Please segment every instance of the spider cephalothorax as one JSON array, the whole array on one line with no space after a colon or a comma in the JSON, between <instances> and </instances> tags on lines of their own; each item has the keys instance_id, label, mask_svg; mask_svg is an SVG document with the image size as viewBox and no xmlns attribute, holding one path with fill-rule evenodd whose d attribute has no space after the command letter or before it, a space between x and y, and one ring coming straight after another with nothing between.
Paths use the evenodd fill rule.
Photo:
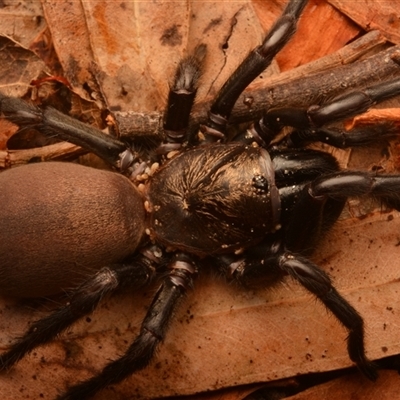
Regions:
<instances>
[{"instance_id":1,"label":"spider cephalothorax","mask_svg":"<svg viewBox=\"0 0 400 400\"><path fill-rule=\"evenodd\" d=\"M41 109L18 99L0 94L0 109L4 117L20 126L31 125L49 136L57 136L94 152L126 176L68 163L44 163L16 168L0 174L1 231L0 250L0 293L18 297L45 296L75 287L67 304L32 325L26 334L0 356L2 369L9 368L34 348L51 340L75 321L93 310L104 295L120 289L141 287L158 277L161 284L142 324L139 334L123 356L111 362L96 376L69 388L61 399L83 399L147 366L164 337L175 310L205 262L239 282L250 285L291 276L319 299L348 330L348 351L351 359L368 378L376 379L376 366L365 356L363 319L351 305L335 290L328 275L306 257L315 247L321 236L338 218L348 197L366 195L377 197L386 205L399 209L400 176L341 170L335 158L325 152L300 148L305 142L326 141L342 146L357 146L394 134L391 125L383 125L363 131L344 131L327 125L368 109L373 104L400 93L400 80L396 79L347 93L322 106L270 109L251 127L228 140L226 129L233 106L245 87L261 73L295 32L297 22L305 5L306 0L291 0L261 45L252 51L219 91L211 107L208 120L195 135L188 135L187 128L205 53L204 45L180 64L169 98L165 120L165 139L149 164L135 152L134 144L128 144L73 119L52 108ZM144 166L150 166L153 161L160 163L145 181L137 179ZM283 126L294 126L294 131L285 138L277 140ZM165 155L171 150L180 150L178 156Z\"/></svg>"}]
</instances>

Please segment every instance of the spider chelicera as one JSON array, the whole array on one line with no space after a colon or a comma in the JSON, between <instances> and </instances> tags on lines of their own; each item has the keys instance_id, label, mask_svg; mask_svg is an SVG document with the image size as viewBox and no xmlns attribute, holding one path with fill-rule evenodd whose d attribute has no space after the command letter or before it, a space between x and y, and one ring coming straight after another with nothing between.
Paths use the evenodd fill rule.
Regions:
<instances>
[{"instance_id":1,"label":"spider chelicera","mask_svg":"<svg viewBox=\"0 0 400 400\"><path fill-rule=\"evenodd\" d=\"M205 263L246 286L268 284L288 275L317 297L348 331L348 354L364 375L373 380L377 377L376 367L365 355L363 318L336 290L327 274L307 258L323 235L336 221L348 197L364 195L376 197L387 206L399 210L400 176L340 170L337 160L327 153L303 148L304 143L325 142L338 147L361 146L396 134L391 124L346 131L331 124L367 110L370 106L400 93L400 78L346 93L322 106L270 109L248 129L229 139L226 132L232 108L243 91L271 62L273 58L293 35L306 1L291 0L261 45L253 50L219 91L211 107L208 120L195 135L187 129L206 50L204 46L198 46L194 54L181 62L170 92L164 126L165 139L149 161L143 161L132 146L71 118L52 108L41 109L16 98L0 95L0 109L4 117L22 127L31 125L48 136L57 136L92 151L131 179L119 174L97 170L69 163L38 163L6 171L0 175L0 193L2 236L0 246L0 292L6 295L24 297L47 296L74 287L68 303L38 321L0 357L1 368L7 369L38 346L47 343L77 320L91 312L105 295L122 289L143 287L157 277L161 284L147 312L137 337L122 356L111 362L98 374L86 381L72 385L60 399L84 399L110 385L117 383L148 365L166 334L177 307ZM293 132L278 141L278 136L284 126L294 127ZM162 165L153 167L154 160Z\"/></svg>"}]
</instances>

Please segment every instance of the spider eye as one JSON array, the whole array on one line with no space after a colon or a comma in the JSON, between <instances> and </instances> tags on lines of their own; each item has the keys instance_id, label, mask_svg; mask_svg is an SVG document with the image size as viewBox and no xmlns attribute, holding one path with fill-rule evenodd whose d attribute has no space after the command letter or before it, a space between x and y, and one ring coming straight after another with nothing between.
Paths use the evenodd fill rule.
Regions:
<instances>
[{"instance_id":1,"label":"spider eye","mask_svg":"<svg viewBox=\"0 0 400 400\"><path fill-rule=\"evenodd\" d=\"M267 193L269 188L267 179L262 175L255 175L253 178L252 186L257 190L257 193Z\"/></svg>"}]
</instances>

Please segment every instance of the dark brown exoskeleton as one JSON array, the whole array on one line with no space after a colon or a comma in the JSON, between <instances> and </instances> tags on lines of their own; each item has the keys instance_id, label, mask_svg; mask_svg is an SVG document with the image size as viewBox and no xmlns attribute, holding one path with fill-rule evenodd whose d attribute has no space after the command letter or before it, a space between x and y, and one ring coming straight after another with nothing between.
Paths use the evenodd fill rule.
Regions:
<instances>
[{"instance_id":1,"label":"dark brown exoskeleton","mask_svg":"<svg viewBox=\"0 0 400 400\"><path fill-rule=\"evenodd\" d=\"M267 151L261 147L245 146L237 144L217 145L194 149L179 156L172 162L159 170L149 186L148 196L151 204L151 230L155 240L163 245L201 256L229 253L248 247L259 242L264 233L275 231L275 226L279 221L279 199L274 182L274 175L271 160ZM263 181L257 186L257 180Z\"/></svg>"},{"instance_id":2,"label":"dark brown exoskeleton","mask_svg":"<svg viewBox=\"0 0 400 400\"><path fill-rule=\"evenodd\" d=\"M109 363L97 376L69 388L61 399L83 399L147 366L164 337L180 300L191 286L204 259L230 278L249 285L291 276L319 299L338 319L348 331L348 351L351 358L368 378L376 379L376 367L365 355L363 318L335 289L328 275L306 257L315 247L324 232L337 220L348 197L366 195L377 197L384 203L399 210L400 176L341 170L335 158L324 152L301 148L307 142L327 142L338 147L365 145L395 133L390 125L347 131L328 125L366 110L373 104L400 94L400 79L395 79L346 93L321 106L269 109L253 126L229 141L226 135L226 127L234 104L247 85L261 73L295 32L297 22L305 5L306 0L291 0L260 46L252 51L219 91L200 135L194 138L186 133L190 110L194 100L204 47L199 46L195 55L182 61L170 94L165 121L165 139L159 148L161 166L146 182L136 186L133 182L145 163L129 145L50 108L40 109L21 100L0 94L0 111L4 117L21 126L32 126L49 136L56 136L90 150L131 178L70 163L47 163L23 166L3 172L0 177L0 293L18 297L45 296L74 288L67 304L32 325L25 335L0 356L0 367L7 369L36 347L48 342L78 319L91 312L105 295L123 287L143 287L156 277L160 277L161 284L141 326L139 334L123 356ZM281 140L276 139L283 126L292 126L294 131ZM181 153L171 159L164 154L178 148Z\"/></svg>"}]
</instances>

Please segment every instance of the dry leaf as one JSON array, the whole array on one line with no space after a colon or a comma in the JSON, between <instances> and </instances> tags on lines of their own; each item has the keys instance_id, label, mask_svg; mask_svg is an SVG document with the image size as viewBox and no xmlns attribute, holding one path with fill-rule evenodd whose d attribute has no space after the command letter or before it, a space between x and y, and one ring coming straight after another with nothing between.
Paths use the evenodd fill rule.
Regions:
<instances>
[{"instance_id":1,"label":"dry leaf","mask_svg":"<svg viewBox=\"0 0 400 400\"><path fill-rule=\"evenodd\" d=\"M289 400L307 400L334 399L374 400L378 398L381 400L391 400L397 398L400 388L399 377L397 371L382 371L379 379L375 382L371 382L360 380L357 376L353 375L346 376L321 385L316 386L297 395L286 398Z\"/></svg>"},{"instance_id":2,"label":"dry leaf","mask_svg":"<svg viewBox=\"0 0 400 400\"><path fill-rule=\"evenodd\" d=\"M1 34L12 39L17 43L23 47L28 48L42 35L46 28L46 22L44 18L40 2L36 1L30 2L16 2L12 0L6 0L2 2L0 10L1 30Z\"/></svg>"},{"instance_id":3,"label":"dry leaf","mask_svg":"<svg viewBox=\"0 0 400 400\"><path fill-rule=\"evenodd\" d=\"M296 35L277 57L277 59L282 71L289 70L332 53L340 49L346 44L359 35L361 31L359 27L348 23L343 15L325 1L317 0L310 0L301 18ZM286 1L282 0L278 0L279 6L272 2L255 1L254 4L262 24L265 30L269 28L275 20L276 16L282 11Z\"/></svg>"},{"instance_id":4,"label":"dry leaf","mask_svg":"<svg viewBox=\"0 0 400 400\"><path fill-rule=\"evenodd\" d=\"M45 65L34 53L8 38L0 35L0 50L1 54L0 65L0 88L3 93L12 96L21 97L26 94L28 88L32 80L37 78L46 70Z\"/></svg>"},{"instance_id":5,"label":"dry leaf","mask_svg":"<svg viewBox=\"0 0 400 400\"><path fill-rule=\"evenodd\" d=\"M397 108L391 108L389 109L372 109L362 114L357 116L350 120L345 123L346 130L352 129L361 125L367 125L378 124L384 122L388 122L390 121L394 123L398 124L400 120L400 110Z\"/></svg>"},{"instance_id":6,"label":"dry leaf","mask_svg":"<svg viewBox=\"0 0 400 400\"><path fill-rule=\"evenodd\" d=\"M343 0L328 0L329 3L333 5L344 14L346 15L366 30L378 29L386 36L389 41L396 44L400 44L400 37L399 33L400 19L398 4L397 0L375 1L361 0L357 0L356 7L354 2Z\"/></svg>"},{"instance_id":7,"label":"dry leaf","mask_svg":"<svg viewBox=\"0 0 400 400\"><path fill-rule=\"evenodd\" d=\"M201 92L209 92L212 84L217 87L227 78L232 66L227 71L225 65L233 62L229 59L240 60L261 40L262 32L254 12L247 1L209 3L184 1L171 3L129 2L117 7L113 2L86 1L82 3L43 2L43 6L54 40L54 45L67 77L78 91L86 84L92 85L91 80L97 81L108 105L112 110L127 111L148 111L163 110L169 86L178 63L183 56L191 53L198 44L206 43L208 51L208 57ZM66 14L69 18L59 19L60 14Z\"/></svg>"}]
</instances>

